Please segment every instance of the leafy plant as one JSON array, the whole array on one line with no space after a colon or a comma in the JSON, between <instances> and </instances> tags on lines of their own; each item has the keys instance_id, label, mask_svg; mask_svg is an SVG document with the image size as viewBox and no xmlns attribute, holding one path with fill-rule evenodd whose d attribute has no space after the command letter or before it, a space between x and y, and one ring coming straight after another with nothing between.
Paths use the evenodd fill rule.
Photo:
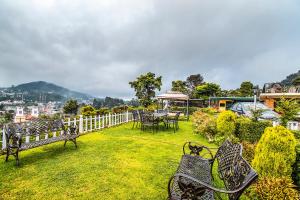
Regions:
<instances>
[{"instance_id":1,"label":"leafy plant","mask_svg":"<svg viewBox=\"0 0 300 200\"><path fill-rule=\"evenodd\" d=\"M256 144L251 143L244 141L242 141L243 151L242 153L244 158L250 163L251 163L254 158L255 152L255 150Z\"/></svg>"},{"instance_id":2,"label":"leafy plant","mask_svg":"<svg viewBox=\"0 0 300 200\"><path fill-rule=\"evenodd\" d=\"M237 137L244 141L251 142L249 143L254 143L258 142L264 132L265 128L273 126L271 125L273 124L269 121L253 121L248 118L244 117L241 117L237 119L237 124L236 133Z\"/></svg>"},{"instance_id":3,"label":"leafy plant","mask_svg":"<svg viewBox=\"0 0 300 200\"><path fill-rule=\"evenodd\" d=\"M217 132L216 127L216 120L214 116L210 115L199 110L195 112L194 113L192 119L195 132L202 135L208 139L209 141L213 141L215 136Z\"/></svg>"},{"instance_id":4,"label":"leafy plant","mask_svg":"<svg viewBox=\"0 0 300 200\"><path fill-rule=\"evenodd\" d=\"M80 110L81 114L84 116L91 116L96 115L96 110L93 106L87 105L88 106L83 106Z\"/></svg>"},{"instance_id":5,"label":"leafy plant","mask_svg":"<svg viewBox=\"0 0 300 200\"><path fill-rule=\"evenodd\" d=\"M220 113L217 119L217 132L218 130L217 139L218 143L222 143L224 140L228 138L235 142L239 140L235 137L236 124L237 116L234 112L230 111L224 111Z\"/></svg>"},{"instance_id":6,"label":"leafy plant","mask_svg":"<svg viewBox=\"0 0 300 200\"><path fill-rule=\"evenodd\" d=\"M265 110L263 109L250 109L251 115L252 116L251 119L256 122L258 121L258 120L262 115Z\"/></svg>"},{"instance_id":7,"label":"leafy plant","mask_svg":"<svg viewBox=\"0 0 300 200\"><path fill-rule=\"evenodd\" d=\"M258 143L255 150L255 155L253 160L252 165L257 171L260 176L279 177L285 176L290 177L292 172L292 165L294 164L296 157L295 148L296 144L296 140L292 132L285 128L281 126L274 127L269 127L265 129L264 133Z\"/></svg>"},{"instance_id":8,"label":"leafy plant","mask_svg":"<svg viewBox=\"0 0 300 200\"><path fill-rule=\"evenodd\" d=\"M261 179L256 183L255 188L256 193L259 200L273 200L278 199L292 200L299 199L300 197L298 191L294 188L297 188L293 184L291 179L287 177L273 178L275 177L265 177Z\"/></svg>"},{"instance_id":9,"label":"leafy plant","mask_svg":"<svg viewBox=\"0 0 300 200\"><path fill-rule=\"evenodd\" d=\"M281 99L278 103L275 109L275 110L281 114L281 118L280 116L281 121L281 125L286 127L288 121L293 120L294 120L300 110L300 108L299 104L296 100L292 99L289 100L284 98L281 98Z\"/></svg>"}]
</instances>

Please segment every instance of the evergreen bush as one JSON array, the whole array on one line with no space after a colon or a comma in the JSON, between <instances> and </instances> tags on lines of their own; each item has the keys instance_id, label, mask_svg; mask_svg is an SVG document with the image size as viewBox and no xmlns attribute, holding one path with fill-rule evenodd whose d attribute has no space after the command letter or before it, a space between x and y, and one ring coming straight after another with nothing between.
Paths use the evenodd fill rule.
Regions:
<instances>
[{"instance_id":1,"label":"evergreen bush","mask_svg":"<svg viewBox=\"0 0 300 200\"><path fill-rule=\"evenodd\" d=\"M254 143L258 142L264 132L265 128L270 127L272 127L272 123L269 121L253 121L248 118L242 117L237 120L237 129L236 134L239 138L240 140L249 142Z\"/></svg>"},{"instance_id":2,"label":"evergreen bush","mask_svg":"<svg viewBox=\"0 0 300 200\"><path fill-rule=\"evenodd\" d=\"M264 133L258 143L255 149L255 155L252 164L253 168L257 171L260 176L280 177L285 176L290 177L292 172L292 165L294 164L296 157L295 147L296 145L296 140L292 132L281 126L277 126L275 127L269 127L265 129Z\"/></svg>"},{"instance_id":3,"label":"evergreen bush","mask_svg":"<svg viewBox=\"0 0 300 200\"><path fill-rule=\"evenodd\" d=\"M217 133L218 131L216 138L217 143L221 143L228 138L229 139L234 142L237 142L238 140L235 135L236 128L236 124L237 116L234 112L230 111L224 111L220 113L217 119Z\"/></svg>"}]
</instances>

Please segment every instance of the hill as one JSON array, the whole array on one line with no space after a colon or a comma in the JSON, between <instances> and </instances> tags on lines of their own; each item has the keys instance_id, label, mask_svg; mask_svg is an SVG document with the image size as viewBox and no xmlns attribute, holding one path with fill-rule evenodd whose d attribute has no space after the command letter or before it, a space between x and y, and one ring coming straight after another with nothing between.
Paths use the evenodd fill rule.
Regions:
<instances>
[{"instance_id":1,"label":"hill","mask_svg":"<svg viewBox=\"0 0 300 200\"><path fill-rule=\"evenodd\" d=\"M281 84L288 86L292 85L292 81L297 77L300 76L300 69L298 72L291 74L286 77L287 78L283 80L282 79Z\"/></svg>"},{"instance_id":2,"label":"hill","mask_svg":"<svg viewBox=\"0 0 300 200\"><path fill-rule=\"evenodd\" d=\"M92 98L92 96L82 93L70 90L66 88L50 83L43 81L37 81L35 82L31 82L18 85L14 87L9 88L10 90L14 92L22 93L26 96L24 98L29 97L29 99L34 100L55 101L55 100L59 101L70 98L85 100Z\"/></svg>"}]
</instances>

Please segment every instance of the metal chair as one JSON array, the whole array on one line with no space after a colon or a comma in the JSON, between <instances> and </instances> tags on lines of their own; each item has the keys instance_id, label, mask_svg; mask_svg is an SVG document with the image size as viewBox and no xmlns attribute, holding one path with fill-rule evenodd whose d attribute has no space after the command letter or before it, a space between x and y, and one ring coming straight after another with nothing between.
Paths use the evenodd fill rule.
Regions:
<instances>
[{"instance_id":1,"label":"metal chair","mask_svg":"<svg viewBox=\"0 0 300 200\"><path fill-rule=\"evenodd\" d=\"M179 120L180 112L177 112L175 116L167 116L165 119L164 123L166 124L167 128L169 128L172 123L173 130L174 128L174 133L179 129L178 120Z\"/></svg>"},{"instance_id":2,"label":"metal chair","mask_svg":"<svg viewBox=\"0 0 300 200\"><path fill-rule=\"evenodd\" d=\"M132 130L134 127L138 127L140 121L139 112L137 110L133 110L132 112L133 118L133 123Z\"/></svg>"},{"instance_id":3,"label":"metal chair","mask_svg":"<svg viewBox=\"0 0 300 200\"><path fill-rule=\"evenodd\" d=\"M146 127L150 127L153 131L153 133L155 128L157 132L158 130L159 121L155 118L155 117L153 113L146 113L142 112L140 118L141 116L141 130L144 131Z\"/></svg>"}]
</instances>

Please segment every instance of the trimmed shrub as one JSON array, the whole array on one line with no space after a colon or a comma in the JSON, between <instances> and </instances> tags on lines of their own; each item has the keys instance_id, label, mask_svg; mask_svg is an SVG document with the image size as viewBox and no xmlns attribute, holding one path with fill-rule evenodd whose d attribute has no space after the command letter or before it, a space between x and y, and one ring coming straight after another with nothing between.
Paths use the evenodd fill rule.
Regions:
<instances>
[{"instance_id":1,"label":"trimmed shrub","mask_svg":"<svg viewBox=\"0 0 300 200\"><path fill-rule=\"evenodd\" d=\"M237 130L236 134L239 139L245 141L253 143L258 142L258 141L261 137L261 136L264 132L265 128L270 127L272 127L272 123L269 121L253 121L248 118L242 117L237 120Z\"/></svg>"},{"instance_id":2,"label":"trimmed shrub","mask_svg":"<svg viewBox=\"0 0 300 200\"><path fill-rule=\"evenodd\" d=\"M220 113L217 119L217 127L218 135L217 133L216 139L217 143L221 143L228 138L234 142L238 141L238 138L235 137L236 124L237 116L234 112L230 111L224 111Z\"/></svg>"},{"instance_id":3,"label":"trimmed shrub","mask_svg":"<svg viewBox=\"0 0 300 200\"><path fill-rule=\"evenodd\" d=\"M293 184L291 179L287 177L276 178L272 177L266 177L261 179L257 182L255 186L255 190L257 195L257 199L266 200L272 200L279 199L291 200L300 199L299 194L297 190L294 188L297 188Z\"/></svg>"},{"instance_id":4,"label":"trimmed shrub","mask_svg":"<svg viewBox=\"0 0 300 200\"><path fill-rule=\"evenodd\" d=\"M243 152L242 153L244 158L250 163L251 163L254 158L255 152L255 150L256 144L248 143L250 142L243 141L242 144L243 148Z\"/></svg>"},{"instance_id":5,"label":"trimmed shrub","mask_svg":"<svg viewBox=\"0 0 300 200\"><path fill-rule=\"evenodd\" d=\"M265 129L264 133L258 143L255 149L255 155L253 160L252 165L256 170L260 176L264 176L277 177L285 176L290 177L292 172L292 165L294 164L296 156L295 149L296 144L296 140L292 132L285 128L281 126L277 126L275 127L269 127Z\"/></svg>"},{"instance_id":6,"label":"trimmed shrub","mask_svg":"<svg viewBox=\"0 0 300 200\"><path fill-rule=\"evenodd\" d=\"M217 131L216 128L216 121L215 117L203 112L199 110L194 113L192 118L194 129L195 132L204 136L210 141L213 141L213 139Z\"/></svg>"},{"instance_id":7,"label":"trimmed shrub","mask_svg":"<svg viewBox=\"0 0 300 200\"><path fill-rule=\"evenodd\" d=\"M208 114L212 115L216 115L218 112L216 109L212 108L200 108L201 111Z\"/></svg>"}]
</instances>

